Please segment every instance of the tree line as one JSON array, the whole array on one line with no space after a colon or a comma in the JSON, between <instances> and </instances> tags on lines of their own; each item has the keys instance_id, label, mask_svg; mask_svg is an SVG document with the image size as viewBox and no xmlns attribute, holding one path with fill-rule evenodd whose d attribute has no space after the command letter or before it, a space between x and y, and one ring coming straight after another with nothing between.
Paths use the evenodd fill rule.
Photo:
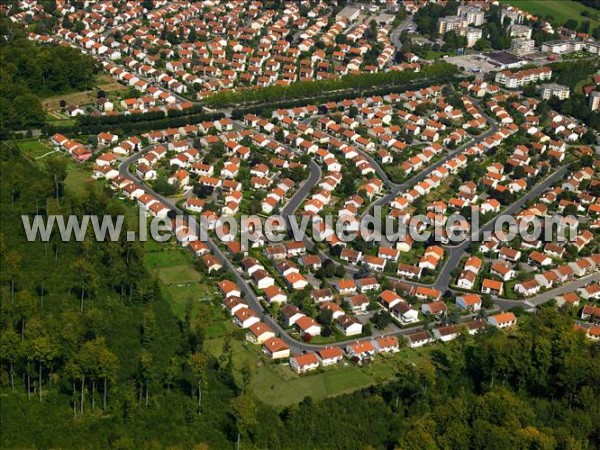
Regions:
<instances>
[{"instance_id":1,"label":"tree line","mask_svg":"<svg viewBox=\"0 0 600 450\"><path fill-rule=\"evenodd\" d=\"M288 103L298 100L311 100L327 96L340 94L348 96L348 91L359 92L370 91L379 87L387 87L407 89L410 82L417 80L428 79L430 84L450 78L458 72L456 67L446 63L437 63L422 68L420 72L402 71L393 71L373 73L365 73L358 75L347 75L335 80L324 80L301 82L297 82L287 86L274 85L264 88L246 89L234 91L222 91L203 99L206 105L212 107L243 106L257 104L266 104L278 102Z\"/></svg>"},{"instance_id":2,"label":"tree line","mask_svg":"<svg viewBox=\"0 0 600 450\"><path fill-rule=\"evenodd\" d=\"M221 119L226 116L222 113L209 113L201 112L201 113L166 116L163 114L155 113L124 115L119 115L116 119L111 117L111 120L102 120L105 118L87 118L83 125L62 126L58 126L47 124L43 126L42 133L47 136L51 136L56 133L75 134L91 135L106 131L111 131L120 130L118 132L136 134L153 130L160 130L170 128L175 128L191 124L195 124L207 121L213 121Z\"/></svg>"}]
</instances>

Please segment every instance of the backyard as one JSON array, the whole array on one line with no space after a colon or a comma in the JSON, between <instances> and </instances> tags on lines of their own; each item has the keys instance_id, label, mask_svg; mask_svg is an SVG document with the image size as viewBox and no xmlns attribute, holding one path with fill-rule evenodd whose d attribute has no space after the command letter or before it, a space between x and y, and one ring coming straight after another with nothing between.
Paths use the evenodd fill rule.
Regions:
<instances>
[{"instance_id":1,"label":"backyard","mask_svg":"<svg viewBox=\"0 0 600 450\"><path fill-rule=\"evenodd\" d=\"M18 141L17 145L22 152L29 158L33 160L40 158L49 153L54 151L54 148L38 139L29 139L27 140Z\"/></svg>"},{"instance_id":2,"label":"backyard","mask_svg":"<svg viewBox=\"0 0 600 450\"><path fill-rule=\"evenodd\" d=\"M262 353L259 345L232 339L232 359L234 376L240 381L242 367L246 366L251 368L253 373L251 386L256 396L266 403L281 408L302 401L307 395L317 400L350 392L394 378L401 364L422 360L434 347L426 347L422 349L405 348L395 355L377 355L369 365L358 366L346 360L335 366L320 369L311 373L300 375L294 372L286 362L279 363L268 360ZM222 336L208 339L205 344L208 351L218 358L222 354L225 334L239 330L229 321L223 324Z\"/></svg>"}]
</instances>

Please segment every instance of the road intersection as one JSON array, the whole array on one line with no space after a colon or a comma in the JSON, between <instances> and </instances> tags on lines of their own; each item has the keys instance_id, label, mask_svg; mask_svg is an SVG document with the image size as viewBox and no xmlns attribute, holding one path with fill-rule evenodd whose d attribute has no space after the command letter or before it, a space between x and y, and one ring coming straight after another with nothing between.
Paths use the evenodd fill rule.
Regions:
<instances>
[{"instance_id":1,"label":"road intersection","mask_svg":"<svg viewBox=\"0 0 600 450\"><path fill-rule=\"evenodd\" d=\"M250 307L260 316L261 320L278 333L294 353L318 350L326 345L311 344L299 341L292 336L264 308L259 297L228 256L216 243L212 238L208 237L206 242L210 249L223 263L225 269L232 274ZM439 167L468 148L482 141L499 130L497 123L482 110L477 99L471 100L490 125L489 130L458 148L448 153L438 161L401 184L393 183L387 176L379 164L369 155L368 159L378 174L383 173L382 179L391 190L388 194L380 198L367 207L367 211L376 205L386 204L418 182L422 180ZM282 215L285 219L289 231L291 228L290 221L302 203L321 179L321 167L312 159L309 164L309 178L301 183L298 189L282 209ZM497 298L495 301L497 308L506 309L519 305L530 307L538 306L563 293L600 279L600 274L596 273L588 277L582 278L574 282L543 293L526 301ZM140 179L129 168L154 147L149 145L120 163L119 170L121 175L136 181L146 192L156 198L177 214L197 222L171 200L157 193ZM443 293L450 289L452 272L466 253L470 244L468 241L456 246L446 246L448 257L445 264L435 282L428 286L436 288ZM555 182L565 176L568 170L568 166L561 166L525 195L507 207L502 214L512 214L518 211L530 200L536 198ZM388 332L374 331L374 335L363 340L369 340L375 337L386 335L405 335L423 328L418 326ZM309 250L318 250L321 259L329 258L324 252L320 251L311 239L304 234L303 239ZM493 230L498 215L482 227L481 233ZM349 339L330 344L341 347L351 342L356 342L358 339ZM415 286L424 284L401 280L394 277L387 277L392 280L401 281ZM351 267L346 267L347 273L356 274L358 269ZM475 315L461 317L462 321L471 320Z\"/></svg>"}]
</instances>

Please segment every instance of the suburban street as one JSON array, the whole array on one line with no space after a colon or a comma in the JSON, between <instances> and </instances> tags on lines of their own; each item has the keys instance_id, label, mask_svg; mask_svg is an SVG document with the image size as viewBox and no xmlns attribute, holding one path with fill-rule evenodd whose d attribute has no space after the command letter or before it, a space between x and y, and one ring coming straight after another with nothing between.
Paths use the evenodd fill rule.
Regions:
<instances>
[{"instance_id":1,"label":"suburban street","mask_svg":"<svg viewBox=\"0 0 600 450\"><path fill-rule=\"evenodd\" d=\"M568 170L567 165L561 167L532 189L525 195L507 207L498 215L481 227L479 235L480 237L479 242L482 242L481 236L485 236L486 232L493 231L497 220L502 216L512 215L517 212L529 201L536 198L553 184L564 177ZM443 292L449 288L452 271L458 266L461 259L473 242L469 239L457 246L445 246L448 256L447 260L438 277L433 287Z\"/></svg>"},{"instance_id":2,"label":"suburban street","mask_svg":"<svg viewBox=\"0 0 600 450\"><path fill-rule=\"evenodd\" d=\"M240 273L227 256L211 238L207 236L206 243L215 256L219 258L227 272L231 273L234 277L237 284L244 294L244 299L255 312L260 314L262 320L281 336L284 341L289 345L292 351L299 352L310 349L307 345L291 337L284 328L280 326L277 320L266 313L254 291L249 285L247 281ZM121 175L132 179L141 185L146 193L152 195L168 207L177 214L192 220L193 220L199 228L201 225L197 220L175 205L172 201L157 193L149 187L128 169L133 164L146 153L154 147L150 146L145 148L123 161L119 166L119 171Z\"/></svg>"},{"instance_id":3,"label":"suburban street","mask_svg":"<svg viewBox=\"0 0 600 450\"><path fill-rule=\"evenodd\" d=\"M225 269L233 275L250 307L260 315L262 321L278 333L294 353L317 350L326 346L302 342L295 339L279 324L278 320L266 312L251 286L214 240L209 237L206 242L210 249L222 262ZM600 279L600 272L541 294L526 301L520 300L497 299L495 303L499 309L509 309L516 305L533 307L544 303L559 295ZM155 197L176 213L191 220L195 219L178 207L169 199L157 193L130 171L130 166L155 146L148 146L121 162L119 166L119 174L134 180L142 186L145 192ZM317 163L311 161L309 178L303 182L282 210L282 215L288 222L295 212L321 178L321 170ZM456 267L470 245L470 240L457 246L446 246L449 256L438 278L432 286L444 293L449 288L452 270ZM563 166L550 175L524 196L506 208L502 214L512 214L518 211L530 200L537 197L545 190L567 173L568 167ZM367 338L338 341L330 346L344 347L346 344L363 340L367 341L375 337L387 335L402 336L422 329L421 324L414 327L399 329L395 325L393 331L373 330L373 335ZM492 230L499 215L480 228L482 233ZM314 248L314 243L305 235L304 240L308 248ZM461 321L472 320L476 314L461 317ZM414 179L422 179L420 174L403 184L412 184ZM347 267L350 273L359 269ZM473 140L462 147L474 145ZM493 125L488 133L497 127L492 120ZM422 284L406 281L407 284L418 285ZM328 256L319 251L322 259ZM400 281L400 278L388 277L392 280ZM456 149L453 154L462 149Z\"/></svg>"},{"instance_id":4,"label":"suburban street","mask_svg":"<svg viewBox=\"0 0 600 450\"><path fill-rule=\"evenodd\" d=\"M390 37L391 40L395 47L397 51L401 51L402 47L402 43L400 38L401 34L405 31L411 26L413 25L413 15L407 15L406 19L397 27L395 28Z\"/></svg>"},{"instance_id":5,"label":"suburban street","mask_svg":"<svg viewBox=\"0 0 600 450\"><path fill-rule=\"evenodd\" d=\"M403 183L396 185L396 188L386 195L371 203L365 210L362 215L367 214L372 207L389 203L402 193L411 188L417 183L429 176L433 171L442 166L450 160L463 152L468 148L473 146L481 142L499 130L497 122L483 111L478 100L471 98L473 105L477 108L484 119L490 124L490 128L485 132L469 141L452 151L445 154L441 159L427 167Z\"/></svg>"},{"instance_id":6,"label":"suburban street","mask_svg":"<svg viewBox=\"0 0 600 450\"><path fill-rule=\"evenodd\" d=\"M210 249L223 263L225 269L234 276L236 282L244 294L244 299L255 312L259 313L261 320L278 333L294 353L301 353L307 351L315 351L328 346L345 347L346 344L359 341L369 341L374 337L389 335L399 336L408 334L423 329L420 325L414 327L397 330L390 332L373 330L373 336L359 339L353 338L326 345L322 344L312 344L299 341L289 335L287 330L282 327L277 320L266 312L253 290L228 257L209 236L206 242ZM146 193L155 197L177 214L190 219L195 219L178 207L170 200L157 193L130 171L129 167L154 147L149 145L121 162L119 168L120 175L136 181ZM294 197L299 196L293 204L301 204L302 190L299 190ZM471 315L463 317L464 321L472 319L475 315ZM293 210L293 206L288 209ZM199 227L201 225L196 221Z\"/></svg>"},{"instance_id":7,"label":"suburban street","mask_svg":"<svg viewBox=\"0 0 600 450\"><path fill-rule=\"evenodd\" d=\"M515 306L522 306L526 309L530 308L534 308L548 302L561 295L570 292L594 282L600 282L600 272L596 272L586 276L572 281L559 287L552 289L525 300L512 300L501 298L494 299L495 304L503 310L508 310Z\"/></svg>"}]
</instances>

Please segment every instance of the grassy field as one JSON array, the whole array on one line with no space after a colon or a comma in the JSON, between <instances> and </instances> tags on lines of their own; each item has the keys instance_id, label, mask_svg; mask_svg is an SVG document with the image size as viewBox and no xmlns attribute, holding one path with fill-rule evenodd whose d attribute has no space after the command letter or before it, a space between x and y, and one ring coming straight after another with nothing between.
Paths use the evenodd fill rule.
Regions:
<instances>
[{"instance_id":1,"label":"grassy field","mask_svg":"<svg viewBox=\"0 0 600 450\"><path fill-rule=\"evenodd\" d=\"M448 55L451 53L440 51L428 50L425 55L425 59L430 60L439 59L443 57L444 55Z\"/></svg>"},{"instance_id":2,"label":"grassy field","mask_svg":"<svg viewBox=\"0 0 600 450\"><path fill-rule=\"evenodd\" d=\"M171 267L189 263L185 257L181 252L175 251L163 251L159 250L155 250L150 253L146 253L146 266L151 270ZM147 251L150 251L147 247Z\"/></svg>"},{"instance_id":3,"label":"grassy field","mask_svg":"<svg viewBox=\"0 0 600 450\"><path fill-rule=\"evenodd\" d=\"M207 282L201 274L191 266L192 256L185 250L169 244L159 244L149 241L146 243L145 264L150 271L158 277L164 292L171 304L174 312L179 317L183 317L189 300L195 301L193 302L212 300L216 292L216 287Z\"/></svg>"},{"instance_id":4,"label":"grassy field","mask_svg":"<svg viewBox=\"0 0 600 450\"><path fill-rule=\"evenodd\" d=\"M395 377L399 366L407 362L415 362L424 358L430 353L432 347L427 347L423 349L402 349L398 354L385 356L380 355L375 358L371 365L360 367L346 361L336 366L325 368L309 374L299 375L292 371L287 363L276 363L267 360L261 352L260 346L245 342L232 340L234 376L240 377L240 369L245 365L251 367L254 373L251 384L255 395L267 404L281 408L302 401L305 397L309 396L316 400L351 392ZM208 339L205 345L212 354L217 357L221 354L224 340L221 336ZM222 334L227 333L237 329L228 321L223 324Z\"/></svg>"},{"instance_id":5,"label":"grassy field","mask_svg":"<svg viewBox=\"0 0 600 450\"><path fill-rule=\"evenodd\" d=\"M57 109L58 110L47 110L46 119L46 123L53 126L72 126L77 124L76 118L69 118L63 113Z\"/></svg>"},{"instance_id":6,"label":"grassy field","mask_svg":"<svg viewBox=\"0 0 600 450\"><path fill-rule=\"evenodd\" d=\"M78 165L76 162L72 161L67 172L67 176L65 180L65 187L71 192L76 195L80 196L84 196L86 192L88 186L92 185L96 182L90 178L90 171Z\"/></svg>"},{"instance_id":7,"label":"grassy field","mask_svg":"<svg viewBox=\"0 0 600 450\"><path fill-rule=\"evenodd\" d=\"M48 153L54 150L52 147L47 144L36 139L32 139L28 140L19 141L17 144L19 148L25 155L31 159L35 159L39 158Z\"/></svg>"},{"instance_id":8,"label":"grassy field","mask_svg":"<svg viewBox=\"0 0 600 450\"><path fill-rule=\"evenodd\" d=\"M274 366L268 363L256 369L256 373L252 385L255 394L265 402L277 407L283 407L301 401L308 395L316 400L347 393L395 378L399 365L407 361L421 358L423 354L411 349L406 349L395 355L384 356L378 355L369 366L360 367L346 361L341 364L304 375L299 375L293 372L287 364Z\"/></svg>"},{"instance_id":9,"label":"grassy field","mask_svg":"<svg viewBox=\"0 0 600 450\"><path fill-rule=\"evenodd\" d=\"M600 24L600 20L598 20L598 11L577 2L570 0L502 0L502 2L519 8L532 14L543 18L549 15L553 17L558 23L563 24L570 19L574 19L580 23L585 20L590 20L592 28ZM580 15L584 11L588 11L592 17L584 17Z\"/></svg>"}]
</instances>

